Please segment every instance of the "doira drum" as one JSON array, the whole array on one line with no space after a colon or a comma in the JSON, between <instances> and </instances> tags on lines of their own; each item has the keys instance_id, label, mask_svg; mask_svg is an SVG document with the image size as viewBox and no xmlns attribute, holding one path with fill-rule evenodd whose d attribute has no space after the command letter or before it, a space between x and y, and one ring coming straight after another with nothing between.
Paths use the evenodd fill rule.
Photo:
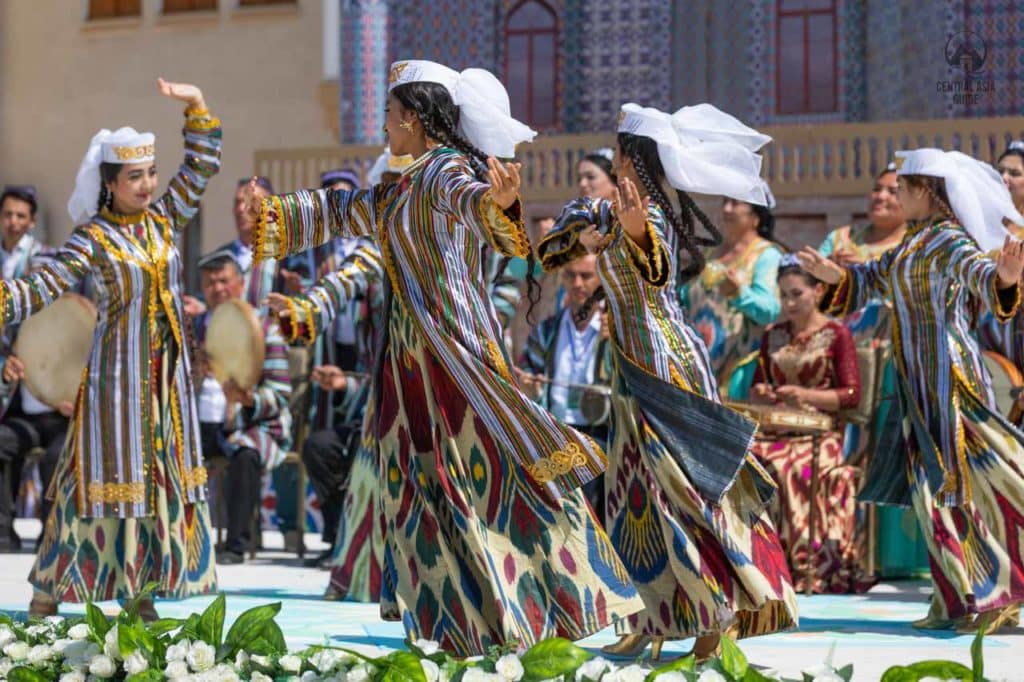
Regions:
<instances>
[{"instance_id":1,"label":"doira drum","mask_svg":"<svg viewBox=\"0 0 1024 682\"><path fill-rule=\"evenodd\" d=\"M215 307L208 324L204 346L210 369L217 382L223 385L231 378L241 390L248 391L255 387L262 376L265 348L261 323L255 309L242 299L231 299Z\"/></svg>"},{"instance_id":2,"label":"doira drum","mask_svg":"<svg viewBox=\"0 0 1024 682\"><path fill-rule=\"evenodd\" d=\"M1001 414L1013 420L1015 398L1019 391L1014 391L1024 385L1024 379L1020 370L1004 356L992 351L984 351L982 359L991 376L992 386L997 406Z\"/></svg>"},{"instance_id":3,"label":"doira drum","mask_svg":"<svg viewBox=\"0 0 1024 682\"><path fill-rule=\"evenodd\" d=\"M69 292L22 323L14 347L14 354L25 364L24 384L37 399L57 410L63 402L75 402L91 350L97 319L96 307L85 297Z\"/></svg>"},{"instance_id":4,"label":"doira drum","mask_svg":"<svg viewBox=\"0 0 1024 682\"><path fill-rule=\"evenodd\" d=\"M773 405L768 405L740 402L726 402L726 406L744 415L758 423L763 430L775 433L808 434L819 434L831 430L833 426L833 417L822 412L799 410Z\"/></svg>"}]
</instances>

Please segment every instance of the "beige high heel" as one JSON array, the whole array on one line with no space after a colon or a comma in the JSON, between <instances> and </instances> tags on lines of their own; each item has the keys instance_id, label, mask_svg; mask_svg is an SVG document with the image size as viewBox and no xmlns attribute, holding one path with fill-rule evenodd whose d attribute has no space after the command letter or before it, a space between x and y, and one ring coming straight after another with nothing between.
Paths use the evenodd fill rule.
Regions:
<instances>
[{"instance_id":1,"label":"beige high heel","mask_svg":"<svg viewBox=\"0 0 1024 682\"><path fill-rule=\"evenodd\" d=\"M1013 626L1019 622L1020 604L1012 604L1001 609L977 614L973 620L962 623L955 628L958 634L972 634L983 628L985 636L991 635L1006 626Z\"/></svg>"},{"instance_id":2,"label":"beige high heel","mask_svg":"<svg viewBox=\"0 0 1024 682\"><path fill-rule=\"evenodd\" d=\"M970 616L954 619L946 619L937 617L930 614L928 616L914 621L910 624L913 628L921 630L945 630L957 628L958 632L961 628L970 628L973 624Z\"/></svg>"},{"instance_id":3,"label":"beige high heel","mask_svg":"<svg viewBox=\"0 0 1024 682\"><path fill-rule=\"evenodd\" d=\"M694 655L696 663L700 664L705 662L713 656L722 656L721 633L712 633L697 637L693 648L685 656Z\"/></svg>"},{"instance_id":4,"label":"beige high heel","mask_svg":"<svg viewBox=\"0 0 1024 682\"><path fill-rule=\"evenodd\" d=\"M628 634L620 637L619 642L602 647L602 652L611 655L629 658L638 656L645 650L652 640L651 636L635 634Z\"/></svg>"},{"instance_id":5,"label":"beige high heel","mask_svg":"<svg viewBox=\"0 0 1024 682\"><path fill-rule=\"evenodd\" d=\"M32 598L28 610L28 617L40 619L50 616L56 616L58 613L58 603L50 598L37 593Z\"/></svg>"}]
</instances>

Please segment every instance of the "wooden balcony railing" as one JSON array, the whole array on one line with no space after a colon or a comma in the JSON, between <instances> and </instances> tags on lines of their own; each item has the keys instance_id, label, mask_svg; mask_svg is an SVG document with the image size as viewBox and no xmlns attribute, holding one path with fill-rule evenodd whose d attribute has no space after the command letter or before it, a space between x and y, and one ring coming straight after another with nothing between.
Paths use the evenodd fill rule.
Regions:
<instances>
[{"instance_id":1,"label":"wooden balcony railing","mask_svg":"<svg viewBox=\"0 0 1024 682\"><path fill-rule=\"evenodd\" d=\"M840 124L779 126L765 129L774 141L764 149L764 172L777 198L863 196L877 173L892 159L894 151L927 146L960 150L993 164L1010 140L1024 138L1024 117L1003 117L999 118L956 119ZM614 134L543 135L531 144L521 146L518 158L523 164L523 195L528 202L561 203L576 194L576 164L583 155L597 148L610 146L614 141ZM381 145L345 145L336 147L258 150L255 154L255 171L273 178L274 185L285 191L318 186L319 174L325 170L347 166L365 174L381 150Z\"/></svg>"}]
</instances>

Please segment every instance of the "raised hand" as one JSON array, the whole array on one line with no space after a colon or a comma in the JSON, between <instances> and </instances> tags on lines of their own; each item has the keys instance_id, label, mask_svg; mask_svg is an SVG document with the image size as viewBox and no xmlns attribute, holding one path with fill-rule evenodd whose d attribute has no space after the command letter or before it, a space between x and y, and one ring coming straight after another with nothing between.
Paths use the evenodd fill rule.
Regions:
<instances>
[{"instance_id":1,"label":"raised hand","mask_svg":"<svg viewBox=\"0 0 1024 682\"><path fill-rule=\"evenodd\" d=\"M616 217L626 233L636 242L645 248L651 247L646 231L647 209L646 202L642 199L635 185L628 178L624 178L619 181L618 187L613 190L612 201Z\"/></svg>"},{"instance_id":2,"label":"raised hand","mask_svg":"<svg viewBox=\"0 0 1024 682\"><path fill-rule=\"evenodd\" d=\"M3 365L2 374L4 382L11 383L22 380L25 374L25 368L23 362L17 357L13 355L8 355Z\"/></svg>"},{"instance_id":3,"label":"raised hand","mask_svg":"<svg viewBox=\"0 0 1024 682\"><path fill-rule=\"evenodd\" d=\"M194 109L205 109L206 107L202 92L197 86L184 83L178 83L166 81L162 78L158 78L158 86L161 94L184 102Z\"/></svg>"},{"instance_id":4,"label":"raised hand","mask_svg":"<svg viewBox=\"0 0 1024 682\"><path fill-rule=\"evenodd\" d=\"M513 205L518 198L521 182L519 171L521 163L509 163L503 164L493 157L489 157L487 161L488 169L488 180L491 186L491 195L494 202L502 209L507 209Z\"/></svg>"},{"instance_id":5,"label":"raised hand","mask_svg":"<svg viewBox=\"0 0 1024 682\"><path fill-rule=\"evenodd\" d=\"M311 380L319 384L323 390L334 391L344 390L347 385L347 375L339 367L331 365L323 365L314 368L311 373Z\"/></svg>"},{"instance_id":6,"label":"raised hand","mask_svg":"<svg viewBox=\"0 0 1024 682\"><path fill-rule=\"evenodd\" d=\"M610 244L613 238L609 235L603 235L599 233L596 225L590 225L580 233L579 238L580 243L584 246L589 254L595 254L599 253Z\"/></svg>"},{"instance_id":7,"label":"raised hand","mask_svg":"<svg viewBox=\"0 0 1024 682\"><path fill-rule=\"evenodd\" d=\"M256 178L254 175L243 191L244 209L246 217L250 225L256 225L260 218L263 198L262 189L257 189Z\"/></svg>"},{"instance_id":8,"label":"raised hand","mask_svg":"<svg viewBox=\"0 0 1024 682\"><path fill-rule=\"evenodd\" d=\"M801 263L802 268L819 280L830 285L838 284L842 278L844 268L823 256L818 251L806 245L797 255Z\"/></svg>"},{"instance_id":9,"label":"raised hand","mask_svg":"<svg viewBox=\"0 0 1024 682\"><path fill-rule=\"evenodd\" d=\"M269 294L264 301L271 313L280 319L286 319L290 317L291 313L291 307L289 304L289 297L279 293L274 292Z\"/></svg>"},{"instance_id":10,"label":"raised hand","mask_svg":"<svg viewBox=\"0 0 1024 682\"><path fill-rule=\"evenodd\" d=\"M304 288L301 276L298 272L288 270L282 267L278 272L282 280L284 290L289 294L293 295L302 293Z\"/></svg>"},{"instance_id":11,"label":"raised hand","mask_svg":"<svg viewBox=\"0 0 1024 682\"><path fill-rule=\"evenodd\" d=\"M1008 288L1019 283L1024 272L1024 243L1011 237L1007 236L997 259L997 273L1000 288Z\"/></svg>"}]
</instances>

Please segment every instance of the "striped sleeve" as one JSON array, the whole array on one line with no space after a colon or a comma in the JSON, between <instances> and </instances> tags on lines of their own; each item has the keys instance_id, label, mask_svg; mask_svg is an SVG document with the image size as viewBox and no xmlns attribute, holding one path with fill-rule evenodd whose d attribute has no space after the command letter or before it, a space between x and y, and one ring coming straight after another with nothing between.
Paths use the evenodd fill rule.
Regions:
<instances>
[{"instance_id":1,"label":"striped sleeve","mask_svg":"<svg viewBox=\"0 0 1024 682\"><path fill-rule=\"evenodd\" d=\"M579 235L591 225L597 225L599 232L607 234L611 226L611 202L584 197L573 200L564 207L553 228L539 243L538 252L542 267L546 270L554 270L586 254L586 249L579 239Z\"/></svg>"},{"instance_id":2,"label":"striped sleeve","mask_svg":"<svg viewBox=\"0 0 1024 682\"><path fill-rule=\"evenodd\" d=\"M240 431L251 424L279 418L288 408L288 401L291 395L291 384L286 344L276 324L265 324L265 356L260 384L254 390L254 402L253 407L238 411L235 428Z\"/></svg>"},{"instance_id":3,"label":"striped sleeve","mask_svg":"<svg viewBox=\"0 0 1024 682\"><path fill-rule=\"evenodd\" d=\"M889 270L892 260L897 249L890 249L877 259L867 261L863 263L846 266L839 283L831 287L825 298L826 304L824 312L837 317L844 317L865 306L874 298L889 298L889 285L885 275Z\"/></svg>"},{"instance_id":4,"label":"striped sleeve","mask_svg":"<svg viewBox=\"0 0 1024 682\"><path fill-rule=\"evenodd\" d=\"M200 200L211 177L219 171L221 162L222 133L220 120L204 111L193 113L186 112L186 122L183 130L185 151L185 158L177 173L170 182L166 191L153 207L166 217L174 229L182 230L197 212Z\"/></svg>"},{"instance_id":5,"label":"striped sleeve","mask_svg":"<svg viewBox=\"0 0 1024 682\"><path fill-rule=\"evenodd\" d=\"M282 259L287 256L321 246L334 237L368 236L374 233L378 214L385 195L386 187L379 185L367 190L301 190L293 193L268 197L262 200L259 220L254 228L254 258L261 260L271 258Z\"/></svg>"},{"instance_id":6,"label":"striped sleeve","mask_svg":"<svg viewBox=\"0 0 1024 682\"><path fill-rule=\"evenodd\" d=\"M508 209L503 209L494 202L489 185L478 181L465 161L454 155L435 171L429 180L429 194L434 198L437 208L470 229L502 256L528 257L530 247L522 215L522 202L517 199Z\"/></svg>"},{"instance_id":7,"label":"striped sleeve","mask_svg":"<svg viewBox=\"0 0 1024 682\"><path fill-rule=\"evenodd\" d=\"M939 272L949 272L950 276L977 296L998 321L1003 322L1013 317L1020 305L1020 285L1016 284L1005 289L1000 289L996 261L982 251L973 238L961 227L953 223L948 223L942 233L945 239L935 247L938 255L937 267Z\"/></svg>"},{"instance_id":8,"label":"striped sleeve","mask_svg":"<svg viewBox=\"0 0 1024 682\"><path fill-rule=\"evenodd\" d=\"M23 321L51 303L67 291L76 289L89 272L94 252L94 244L88 233L89 225L76 228L66 243L45 263L41 264L29 274L23 277L0 282L0 322L4 325Z\"/></svg>"}]
</instances>

